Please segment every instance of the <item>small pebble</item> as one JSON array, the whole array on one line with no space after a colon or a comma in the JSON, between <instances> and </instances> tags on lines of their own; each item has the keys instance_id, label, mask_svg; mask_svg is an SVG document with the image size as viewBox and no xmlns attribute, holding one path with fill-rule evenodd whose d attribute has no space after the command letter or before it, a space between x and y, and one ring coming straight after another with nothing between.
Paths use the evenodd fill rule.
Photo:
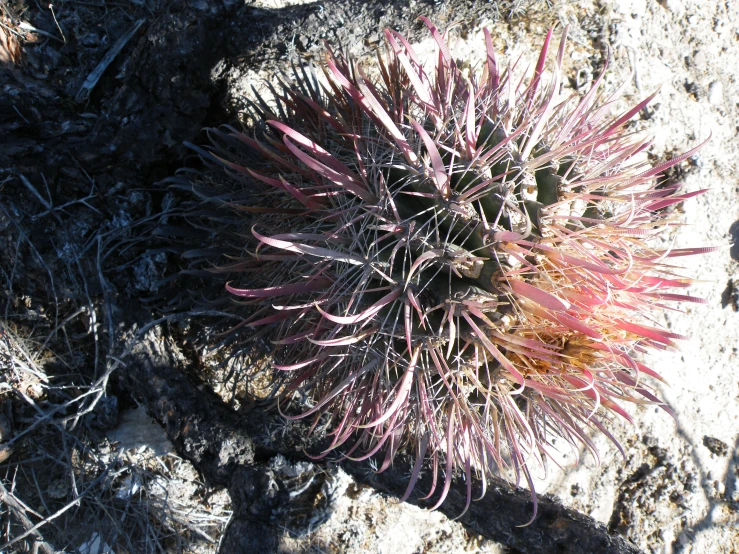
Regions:
<instances>
[{"instance_id":1,"label":"small pebble","mask_svg":"<svg viewBox=\"0 0 739 554\"><path fill-rule=\"evenodd\" d=\"M723 496L725 492L725 486L723 482L719 481L715 481L714 483L714 487L718 496Z\"/></svg>"},{"instance_id":2,"label":"small pebble","mask_svg":"<svg viewBox=\"0 0 739 554\"><path fill-rule=\"evenodd\" d=\"M724 457L728 455L728 444L714 437L704 436L703 441L704 446L709 449L712 454L719 456ZM707 479L710 479L710 471L707 475Z\"/></svg>"},{"instance_id":3,"label":"small pebble","mask_svg":"<svg viewBox=\"0 0 739 554\"><path fill-rule=\"evenodd\" d=\"M698 71L703 72L708 69L708 58L704 50L696 50L693 54L693 63Z\"/></svg>"},{"instance_id":4,"label":"small pebble","mask_svg":"<svg viewBox=\"0 0 739 554\"><path fill-rule=\"evenodd\" d=\"M0 445L0 463L4 462L9 458L13 451L12 447L11 447L7 445Z\"/></svg>"},{"instance_id":5,"label":"small pebble","mask_svg":"<svg viewBox=\"0 0 739 554\"><path fill-rule=\"evenodd\" d=\"M723 98L723 88L722 83L718 81L714 81L709 85L708 92L708 101L713 105L718 105L722 102Z\"/></svg>"}]
</instances>

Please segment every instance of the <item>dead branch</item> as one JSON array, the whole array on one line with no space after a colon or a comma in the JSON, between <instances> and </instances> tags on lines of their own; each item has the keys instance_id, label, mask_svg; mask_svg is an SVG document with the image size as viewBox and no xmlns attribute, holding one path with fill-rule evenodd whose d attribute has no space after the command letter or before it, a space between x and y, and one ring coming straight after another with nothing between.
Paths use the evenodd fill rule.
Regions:
<instances>
[{"instance_id":1,"label":"dead branch","mask_svg":"<svg viewBox=\"0 0 739 554\"><path fill-rule=\"evenodd\" d=\"M2 548L9 546L13 543L28 537L32 537L41 552L45 554L53 554L57 551L46 542L38 529L45 523L45 519L42 523L36 525L26 516L26 512L23 507L7 489L3 485L0 481L0 503L5 504L18 520L25 531L18 537L2 546Z\"/></svg>"}]
</instances>

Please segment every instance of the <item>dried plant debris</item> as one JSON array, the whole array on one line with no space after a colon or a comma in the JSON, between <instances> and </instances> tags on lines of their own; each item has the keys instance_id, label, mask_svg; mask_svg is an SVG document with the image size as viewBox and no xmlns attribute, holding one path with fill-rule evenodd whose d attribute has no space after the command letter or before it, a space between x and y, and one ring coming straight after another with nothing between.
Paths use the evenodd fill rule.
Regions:
<instances>
[{"instance_id":1,"label":"dried plant debris","mask_svg":"<svg viewBox=\"0 0 739 554\"><path fill-rule=\"evenodd\" d=\"M72 407L81 399L72 397L64 404L57 403L59 378L46 376L44 365L28 353L34 346L28 341L20 341L12 331L3 327L0 345L3 385L0 406L0 451L6 454L2 470L2 496L7 509L1 516L3 532L1 549L22 552L38 548L43 552L52 552L61 547L98 552L92 547L108 545L111 552L157 552L162 548L193 552L212 552L230 516L228 496L223 491L216 494L202 484L189 463L167 454L158 456L146 445L124 444L134 449L116 450L100 435L100 430L117 427L117 399L101 395L96 406L88 406L88 417L59 407Z\"/></svg>"}]
</instances>

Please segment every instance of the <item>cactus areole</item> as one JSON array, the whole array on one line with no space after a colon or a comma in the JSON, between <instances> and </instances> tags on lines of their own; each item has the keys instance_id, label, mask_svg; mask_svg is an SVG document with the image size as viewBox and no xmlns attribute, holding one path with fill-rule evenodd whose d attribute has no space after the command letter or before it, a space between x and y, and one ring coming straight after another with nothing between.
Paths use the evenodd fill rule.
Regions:
<instances>
[{"instance_id":1,"label":"cactus areole","mask_svg":"<svg viewBox=\"0 0 739 554\"><path fill-rule=\"evenodd\" d=\"M650 141L628 130L629 120L644 108L654 95L618 116L611 115L613 99L599 93L602 73L585 94L561 95L566 29L551 69L545 72L553 32L548 33L534 72L522 80L497 65L490 34L485 30L485 60L480 72L469 75L457 65L441 33L423 17L439 52L429 71L404 37L389 29L372 78L356 63L328 49L320 80L311 69L296 69L292 84L283 84L276 105L253 101L254 130L243 133L229 127L209 130L214 145L202 156L221 165L233 180L252 193L250 201L226 205L244 215L243 254L225 268L234 273L226 287L252 328L268 328L274 349L274 370L287 377L279 390L279 408L286 418L312 418L329 435L329 451L358 461L379 455L379 471L386 469L401 449L415 457L406 498L424 467L432 471L436 506L444 500L455 471L467 477L469 502L473 475L482 479L494 473L531 482L532 463L543 466L555 447L584 445L596 455L589 431L601 432L616 442L607 428L615 416L631 421L624 403L663 405L649 385L660 376L637 360L636 352L669 348L679 336L654 323L654 313L673 302L699 302L682 291L691 281L675 274L670 257L702 253L708 249L658 249L652 239L672 227L671 206L701 192L681 193L678 185L657 183L661 172L692 155L695 149L654 168L645 161Z\"/></svg>"}]
</instances>

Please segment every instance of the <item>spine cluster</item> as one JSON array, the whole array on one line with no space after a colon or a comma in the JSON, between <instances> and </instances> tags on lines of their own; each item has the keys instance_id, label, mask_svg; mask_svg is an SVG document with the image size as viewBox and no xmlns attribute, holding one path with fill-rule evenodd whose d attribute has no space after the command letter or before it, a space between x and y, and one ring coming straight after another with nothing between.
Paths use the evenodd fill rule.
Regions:
<instances>
[{"instance_id":1,"label":"spine cluster","mask_svg":"<svg viewBox=\"0 0 739 554\"><path fill-rule=\"evenodd\" d=\"M596 451L588 434L593 429L612 438L607 426L614 414L631 421L624 403L654 403L664 407L647 383L660 376L637 360L639 352L670 347L679 336L654 324L654 314L672 302L700 300L683 293L690 281L676 274L669 260L708 249L655 249L653 238L668 232L672 224L669 207L701 192L682 194L678 185L658 185L659 174L693 154L694 150L653 168L643 160L650 141L629 131L627 124L654 96L613 118L612 99L599 94L602 73L585 95L560 96L566 30L549 73L545 73L552 32L547 37L532 76L522 80L498 66L490 35L485 31L486 60L480 74L467 75L456 63L442 35L431 22L422 17L438 47L438 57L429 72L403 35L385 30L386 50L378 58L374 80L356 63L328 49L321 79L309 70L297 70L293 83L283 84L275 107L255 101L252 112L261 131L210 130L214 146L202 155L222 165L233 180L248 191L247 200L227 204L245 220L243 255L224 268L235 276L226 287L254 328L268 328L274 346L275 370L288 377L279 393L281 410L294 418L313 418L332 437L329 448L357 461L381 454L380 471L388 467L402 448L415 454L408 495L427 461L442 503L457 469L470 480L496 472L530 480L531 461L546 462L557 439Z\"/></svg>"}]
</instances>

